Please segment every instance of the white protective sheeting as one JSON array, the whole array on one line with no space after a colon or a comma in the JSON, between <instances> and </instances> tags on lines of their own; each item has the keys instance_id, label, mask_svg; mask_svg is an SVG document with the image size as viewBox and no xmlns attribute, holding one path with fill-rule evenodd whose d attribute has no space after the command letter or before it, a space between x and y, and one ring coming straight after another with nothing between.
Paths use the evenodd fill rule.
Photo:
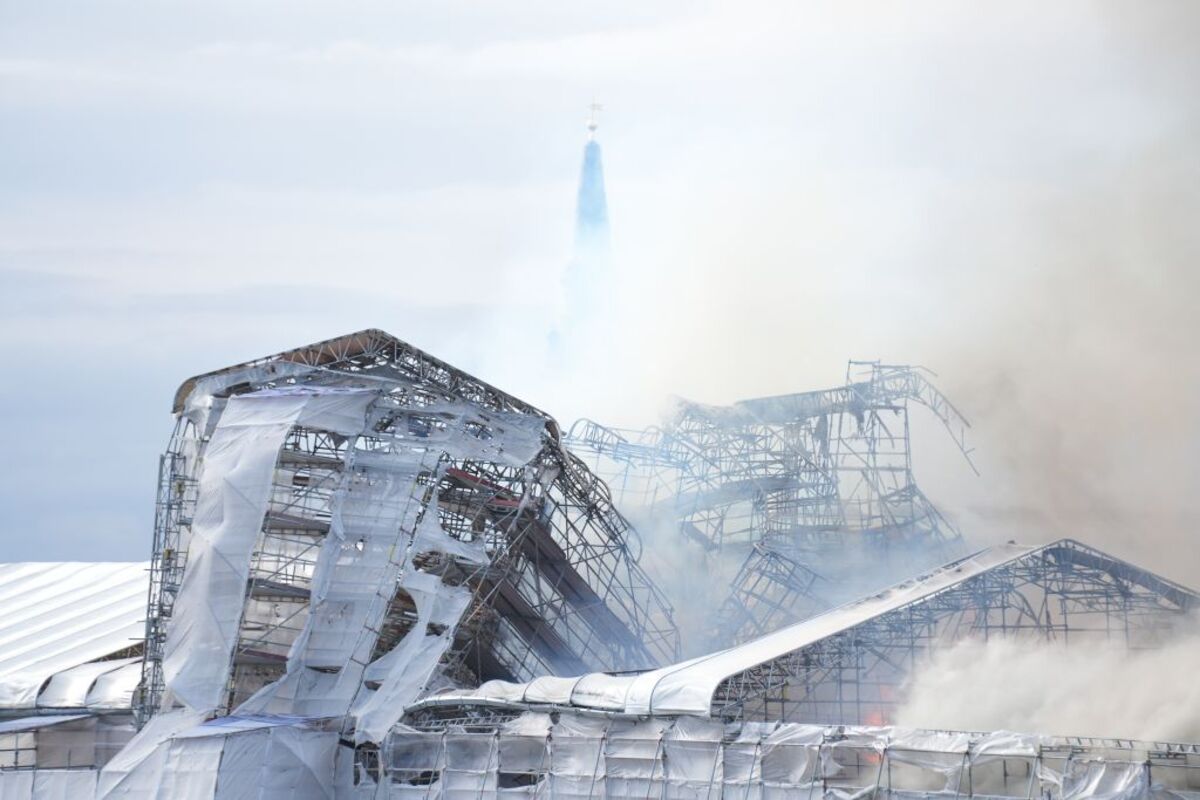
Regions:
<instances>
[{"instance_id":1,"label":"white protective sheeting","mask_svg":"<svg viewBox=\"0 0 1200 800\"><path fill-rule=\"evenodd\" d=\"M4 800L31 800L33 793L33 789L35 773L33 770L0 770L0 797Z\"/></svg>"},{"instance_id":2,"label":"white protective sheeting","mask_svg":"<svg viewBox=\"0 0 1200 800\"><path fill-rule=\"evenodd\" d=\"M193 710L216 709L226 686L246 593L252 553L265 517L277 458L288 432L297 424L350 433L361 431L366 409L376 393L365 390L333 388L308 388L257 392L230 398L205 450L185 574L170 623L163 661L164 682L174 697Z\"/></svg>"},{"instance_id":3,"label":"white protective sheeting","mask_svg":"<svg viewBox=\"0 0 1200 800\"><path fill-rule=\"evenodd\" d=\"M113 759L104 767L99 776L96 794L96 798L133 798L137 800L150 800L155 797L167 764L168 746L173 736L199 724L205 718L203 713L180 709L173 711L160 713L153 717Z\"/></svg>"},{"instance_id":4,"label":"white protective sheeting","mask_svg":"<svg viewBox=\"0 0 1200 800\"><path fill-rule=\"evenodd\" d=\"M107 710L128 709L132 707L133 696L142 676L142 663L139 659L116 670L102 674L94 683L86 698L85 705L90 710Z\"/></svg>"},{"instance_id":5,"label":"white protective sheeting","mask_svg":"<svg viewBox=\"0 0 1200 800\"><path fill-rule=\"evenodd\" d=\"M223 740L224 748L217 779L217 797L221 800L287 800L291 798L333 798L334 755L337 745L337 733L316 731L301 727L277 725L229 736Z\"/></svg>"},{"instance_id":6,"label":"white protective sheeting","mask_svg":"<svg viewBox=\"0 0 1200 800\"><path fill-rule=\"evenodd\" d=\"M446 454L455 459L485 459L523 467L540 449L546 421L536 416L484 410L462 401L447 401L406 409L384 404L372 408L359 426L378 437L381 427L392 431L387 446L348 450L344 477L333 502L329 534L323 543L314 572L309 614L289 653L286 675L241 705L238 714L289 714L331 717L354 713L358 741L381 739L402 715L403 709L425 690L472 596L466 587L444 585L439 577L418 571L412 564L416 556L439 552L481 566L489 559L481 541L457 541L442 528L436 508L424 506L426 486L440 476ZM414 599L419 616L415 626L392 649L370 663L387 607L397 584ZM411 427L423 431L419 437L411 437L405 415L414 414Z\"/></svg>"},{"instance_id":7,"label":"white protective sheeting","mask_svg":"<svg viewBox=\"0 0 1200 800\"><path fill-rule=\"evenodd\" d=\"M452 642L456 626L470 603L472 594L466 586L450 586L442 583L438 576L410 570L402 577L401 586L415 599L418 610L418 621L397 646L369 666L366 674L368 678L380 681L379 689L365 695L353 710L356 720L356 741L381 741L404 714L405 708L425 690L441 658Z\"/></svg>"},{"instance_id":8,"label":"white protective sheeting","mask_svg":"<svg viewBox=\"0 0 1200 800\"><path fill-rule=\"evenodd\" d=\"M56 725L87 719L90 715L84 714L72 714L70 715L56 715L24 717L15 719L0 720L0 735L35 730Z\"/></svg>"},{"instance_id":9,"label":"white protective sheeting","mask_svg":"<svg viewBox=\"0 0 1200 800\"><path fill-rule=\"evenodd\" d=\"M406 562L409 538L422 508L419 479L436 467L436 455L351 453L345 481L333 510L330 531L323 544L314 574L311 609L302 631L290 650L286 677L266 687L237 710L240 714L277 713L310 716L340 716L346 714L358 693L393 591Z\"/></svg>"},{"instance_id":10,"label":"white protective sheeting","mask_svg":"<svg viewBox=\"0 0 1200 800\"><path fill-rule=\"evenodd\" d=\"M0 771L0 800L84 800L94 797L97 773L93 770L24 770Z\"/></svg>"},{"instance_id":11,"label":"white protective sheeting","mask_svg":"<svg viewBox=\"0 0 1200 800\"><path fill-rule=\"evenodd\" d=\"M40 688L53 676L129 648L144 639L145 610L148 587L148 563L67 563L20 563L0 564L0 708L12 709L35 708ZM83 707L86 691L76 706Z\"/></svg>"},{"instance_id":12,"label":"white protective sheeting","mask_svg":"<svg viewBox=\"0 0 1200 800\"><path fill-rule=\"evenodd\" d=\"M93 770L77 770L73 769L53 770L38 769L33 780L32 800L76 800L93 797L96 790L97 772Z\"/></svg>"},{"instance_id":13,"label":"white protective sheeting","mask_svg":"<svg viewBox=\"0 0 1200 800\"><path fill-rule=\"evenodd\" d=\"M194 714L164 715L154 719L143 734L162 719L164 724L129 745L119 764L116 759L103 771L98 798L182 798L186 800L284 800L290 798L321 800L333 797L334 754L337 744L337 732L318 730L298 719L224 717L198 726Z\"/></svg>"},{"instance_id":14,"label":"white protective sheeting","mask_svg":"<svg viewBox=\"0 0 1200 800\"><path fill-rule=\"evenodd\" d=\"M614 676L596 672L576 679L540 678L523 685L492 681L471 692L441 694L416 705L467 704L474 702L523 702L533 704L565 705L637 715L659 714L708 716L713 696L721 682L748 669L783 656L883 614L928 597L989 570L1033 553L1037 548L1015 545L1004 545L982 551L951 566L766 635L739 646L633 676Z\"/></svg>"},{"instance_id":15,"label":"white protective sheeting","mask_svg":"<svg viewBox=\"0 0 1200 800\"><path fill-rule=\"evenodd\" d=\"M421 732L400 726L387 740L382 751L387 778L376 797L495 798L510 794L558 798L717 798L769 800L800 797L845 800L852 798L1013 798L1048 797L1060 800L1137 800L1141 798L1194 798L1200 795L1180 787L1200 788L1200 745L1173 745L1171 755L1162 755L1160 744L1124 741L1067 739L1002 732L987 734L860 726L822 726L769 723L726 724L694 717L636 719L595 716L563 711L552 724L546 715L531 711L488 732L468 733L452 727L442 732Z\"/></svg>"},{"instance_id":16,"label":"white protective sheeting","mask_svg":"<svg viewBox=\"0 0 1200 800\"><path fill-rule=\"evenodd\" d=\"M140 658L127 658L108 661L90 662L56 674L41 692L36 701L39 708L81 708L87 706L89 696L95 684L102 676L133 664L140 671Z\"/></svg>"}]
</instances>

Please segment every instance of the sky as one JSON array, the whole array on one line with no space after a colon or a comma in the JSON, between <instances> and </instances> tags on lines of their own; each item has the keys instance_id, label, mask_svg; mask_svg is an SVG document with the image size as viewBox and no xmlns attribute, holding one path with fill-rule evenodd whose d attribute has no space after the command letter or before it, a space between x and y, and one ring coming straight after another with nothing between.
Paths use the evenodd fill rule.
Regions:
<instances>
[{"instance_id":1,"label":"sky","mask_svg":"<svg viewBox=\"0 0 1200 800\"><path fill-rule=\"evenodd\" d=\"M1078 537L1186 582L1200 569L1196 407L1200 370L1195 354L1200 246L1200 5L1190 2L863 3L401 2L18 3L0 0L0 422L8 456L0 489L0 561L148 558L158 457L172 429L171 395L187 376L365 327L380 327L567 420L584 415L629 426L654 423L671 394L714 403L838 384L851 357L924 365L973 425L977 478L930 421L917 420L916 467L920 484L974 542ZM612 275L568 363L546 367L546 336L562 313L562 276L571 255L573 207L587 105L605 104L601 127L613 242Z\"/></svg>"}]
</instances>

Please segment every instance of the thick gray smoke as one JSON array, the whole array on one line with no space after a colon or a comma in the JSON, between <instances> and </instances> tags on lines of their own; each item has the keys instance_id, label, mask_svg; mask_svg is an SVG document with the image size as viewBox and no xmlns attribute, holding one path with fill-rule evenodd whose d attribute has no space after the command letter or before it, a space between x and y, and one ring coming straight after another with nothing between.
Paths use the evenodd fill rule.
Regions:
<instances>
[{"instance_id":1,"label":"thick gray smoke","mask_svg":"<svg viewBox=\"0 0 1200 800\"><path fill-rule=\"evenodd\" d=\"M739 55L742 105L720 93L730 81L686 62L725 113L708 123L662 167L657 181L630 184L620 165L643 154L631 140L607 147L618 304L589 357L551 408L633 425L648 423L648 404L673 393L713 403L835 385L849 357L922 364L938 371L937 383L973 423L972 440L982 477L971 475L933 422L913 412L915 466L919 484L975 544L1073 537L1192 586L1200 586L1199 358L1200 234L1200 47L1200 4L1126 4L1008 4L984 12L946 4L936 16L874 8L869 23L849 11L803 21L770 19ZM1151 655L963 644L922 675L901 721L912 724L1195 739L1197 640L1192 636ZM786 135L745 137L748 120L776 122ZM654 557L682 572L695 566L683 547ZM715 36L705 57L719 64L736 45ZM792 60L771 46L787 38Z\"/></svg>"},{"instance_id":2,"label":"thick gray smoke","mask_svg":"<svg viewBox=\"0 0 1200 800\"><path fill-rule=\"evenodd\" d=\"M646 424L649 404L673 393L712 403L836 384L848 357L924 364L971 421L982 478L973 477L933 426L916 421L916 470L922 487L977 543L1079 538L1184 582L1200 583L1196 406L1200 400L1200 316L1193 310L1200 291L1200 97L1193 84L1200 71L1200 5L1180 3L1128 5L1067 3L1050 12L1021 3L980 17L945 9L941 17L906 20L883 11L867 28L854 16L833 14L810 30L779 22L822 69L773 79L771 36L751 58L765 76L749 92L779 89L777 99L811 122L786 143L766 137L749 145L711 133L671 159L669 179L653 186L624 180L619 171L633 144L608 147L618 305L565 395L546 404L618 422ZM817 41L850 33L857 62Z\"/></svg>"}]
</instances>

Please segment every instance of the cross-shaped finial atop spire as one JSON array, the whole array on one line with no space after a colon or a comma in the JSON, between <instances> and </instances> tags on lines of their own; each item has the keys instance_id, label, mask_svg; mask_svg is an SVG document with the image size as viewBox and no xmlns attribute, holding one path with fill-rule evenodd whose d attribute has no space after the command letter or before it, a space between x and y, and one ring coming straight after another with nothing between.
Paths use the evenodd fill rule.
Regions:
<instances>
[{"instance_id":1,"label":"cross-shaped finial atop spire","mask_svg":"<svg viewBox=\"0 0 1200 800\"><path fill-rule=\"evenodd\" d=\"M603 110L603 106L593 99L589 107L589 113L587 121L587 127L589 139L593 137L595 132L598 127L598 114Z\"/></svg>"}]
</instances>

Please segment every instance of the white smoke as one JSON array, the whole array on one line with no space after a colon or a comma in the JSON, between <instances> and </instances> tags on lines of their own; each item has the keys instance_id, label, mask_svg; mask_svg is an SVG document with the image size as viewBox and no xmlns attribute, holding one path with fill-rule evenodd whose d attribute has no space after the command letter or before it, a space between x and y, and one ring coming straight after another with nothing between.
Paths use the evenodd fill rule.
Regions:
<instances>
[{"instance_id":1,"label":"white smoke","mask_svg":"<svg viewBox=\"0 0 1200 800\"><path fill-rule=\"evenodd\" d=\"M813 69L805 70L771 48L772 34L757 38L744 56L767 76L744 87L752 98L776 90L761 112L726 96L716 104L744 111L701 126L647 178L629 166L652 158L633 130L639 111L614 102L606 152L618 304L604 310L606 328L543 405L558 413L641 427L654 421L653 407L671 393L710 403L836 385L849 357L934 367L939 385L974 424L971 436L983 477L976 480L938 431L914 413L915 467L921 488L977 543L1077 538L1183 582L1200 584L1200 549L1193 546L1199 515L1196 398L1200 397L1199 320L1192 307L1200 291L1200 163L1196 158L1200 107L1194 87L1200 53L1181 31L1198 29L1200 6L1184 3L1132 6L1071 3L1048 15L1020 2L982 18L946 5L928 17L879 9L868 18L834 13L771 19L770 27L801 42ZM776 112L776 99L809 125L775 138L747 131ZM862 48L860 64L820 48L822 36ZM735 43L716 40L716 52L731 53Z\"/></svg>"},{"instance_id":2,"label":"white smoke","mask_svg":"<svg viewBox=\"0 0 1200 800\"><path fill-rule=\"evenodd\" d=\"M1072 646L1006 639L988 641L966 640L936 654L930 664L917 670L907 690L907 699L893 721L904 726L974 730L1014 730L1073 736L1122 737L1159 741L1200 741L1200 626L1193 626L1154 650L1131 650L1113 645Z\"/></svg>"}]
</instances>

